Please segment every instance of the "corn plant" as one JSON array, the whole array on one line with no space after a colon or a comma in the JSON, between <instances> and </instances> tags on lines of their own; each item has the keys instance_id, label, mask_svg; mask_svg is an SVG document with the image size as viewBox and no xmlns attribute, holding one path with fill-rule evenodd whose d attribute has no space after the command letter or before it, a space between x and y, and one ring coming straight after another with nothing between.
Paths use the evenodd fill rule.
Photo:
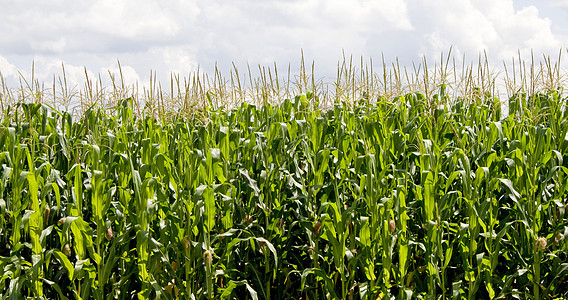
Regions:
<instances>
[{"instance_id":1,"label":"corn plant","mask_svg":"<svg viewBox=\"0 0 568 300\"><path fill-rule=\"evenodd\" d=\"M568 297L567 281L568 227L568 115L561 87L533 93L521 91L502 101L484 88L454 98L445 82L426 92L377 95L372 82L355 88L352 70L343 65L339 76L350 78L336 84L336 98L329 102L304 73L300 95L279 101L266 101L274 91L267 82L259 90L258 101L235 101L235 107L221 107L224 90L221 86L198 94L206 104L189 113L189 101L178 111L157 114L134 99L115 91L118 98L104 105L91 102L79 116L38 101L6 103L0 128L0 294L4 298L53 298L268 299L352 299L557 298ZM501 103L508 103L508 113L501 109Z\"/></svg>"}]
</instances>

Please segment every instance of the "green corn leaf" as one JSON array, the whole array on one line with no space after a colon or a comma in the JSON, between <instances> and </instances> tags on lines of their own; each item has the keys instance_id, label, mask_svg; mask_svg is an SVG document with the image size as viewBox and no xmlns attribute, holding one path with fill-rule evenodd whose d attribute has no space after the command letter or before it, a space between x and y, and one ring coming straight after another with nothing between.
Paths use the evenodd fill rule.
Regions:
<instances>
[{"instance_id":1,"label":"green corn leaf","mask_svg":"<svg viewBox=\"0 0 568 300\"><path fill-rule=\"evenodd\" d=\"M67 256L60 251L58 250L53 250L53 255L63 266L67 272L68 274L69 280L73 280L74 278L74 268Z\"/></svg>"},{"instance_id":2,"label":"green corn leaf","mask_svg":"<svg viewBox=\"0 0 568 300\"><path fill-rule=\"evenodd\" d=\"M244 280L238 281L230 280L225 289L224 289L222 294L220 295L222 299L229 299L231 296L235 287L245 285L252 299L256 300L258 299L257 292L251 287L247 281L248 280Z\"/></svg>"}]
</instances>

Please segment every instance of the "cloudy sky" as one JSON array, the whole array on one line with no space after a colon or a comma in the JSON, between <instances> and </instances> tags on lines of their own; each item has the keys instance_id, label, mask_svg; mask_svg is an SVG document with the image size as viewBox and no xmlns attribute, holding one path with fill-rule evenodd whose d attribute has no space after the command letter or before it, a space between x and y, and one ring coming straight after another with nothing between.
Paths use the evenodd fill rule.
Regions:
<instances>
[{"instance_id":1,"label":"cloudy sky","mask_svg":"<svg viewBox=\"0 0 568 300\"><path fill-rule=\"evenodd\" d=\"M29 75L33 60L37 79L49 80L60 73L63 61L68 76L73 80L84 78L84 67L91 76L116 71L118 59L128 81L146 81L151 71L155 71L159 78L169 78L170 72L185 74L199 69L210 73L216 64L227 74L233 61L238 67L275 64L284 71L290 63L293 71L298 69L302 49L307 61L315 61L316 73L322 76L333 76L343 53L357 57L372 58L378 62L383 54L388 62L398 57L403 64L420 61L423 56L432 60L450 48L458 58L465 54L474 61L481 50L486 50L490 60L498 63L513 58L519 49L526 56L532 49L537 55L548 54L557 56L559 50L568 48L568 0L351 0L268 0L196 1L103 0L97 1L74 0L32 1L0 0L0 72L9 81L17 79L20 73Z\"/></svg>"}]
</instances>

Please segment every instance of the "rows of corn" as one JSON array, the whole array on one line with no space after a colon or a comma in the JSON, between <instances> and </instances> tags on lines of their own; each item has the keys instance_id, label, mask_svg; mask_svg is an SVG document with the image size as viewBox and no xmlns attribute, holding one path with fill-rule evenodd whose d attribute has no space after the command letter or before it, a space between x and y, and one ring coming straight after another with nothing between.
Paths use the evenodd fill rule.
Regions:
<instances>
[{"instance_id":1,"label":"rows of corn","mask_svg":"<svg viewBox=\"0 0 568 300\"><path fill-rule=\"evenodd\" d=\"M135 116L131 98L110 109L89 108L80 119L37 103L21 103L4 112L0 132L0 298L88 299L131 298L260 299L410 299L551 298L568 296L568 180L568 113L560 90L532 96L520 94L507 99L508 114L503 116L499 100L482 94L468 99L448 99L443 88L431 100L416 92L392 99L365 99L353 106L339 104L327 109L313 107L317 100L310 93L275 105L256 106L244 103L234 110L207 109L197 118L160 120Z\"/></svg>"}]
</instances>

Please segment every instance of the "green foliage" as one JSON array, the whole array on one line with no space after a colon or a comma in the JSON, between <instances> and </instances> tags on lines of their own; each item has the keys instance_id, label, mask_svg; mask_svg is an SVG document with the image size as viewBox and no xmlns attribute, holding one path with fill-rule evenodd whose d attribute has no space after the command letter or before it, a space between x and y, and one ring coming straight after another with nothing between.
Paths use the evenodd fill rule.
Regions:
<instances>
[{"instance_id":1,"label":"green foliage","mask_svg":"<svg viewBox=\"0 0 568 300\"><path fill-rule=\"evenodd\" d=\"M432 100L421 94L409 94L393 99L365 100L352 107L338 102L328 110L310 110L310 103L317 103L312 94L261 107L245 103L230 111L210 108L194 119L175 118L165 121L135 116L133 99L124 99L111 111L92 106L79 120L39 104L19 104L10 118L3 119L0 129L0 295L4 298L119 299L143 298L356 299L399 298L525 298L568 297L568 262L568 215L568 121L565 108L568 98L562 98L558 91L532 96L516 95L510 99L509 116L503 118L497 100L489 97L450 102L442 89Z\"/></svg>"}]
</instances>

